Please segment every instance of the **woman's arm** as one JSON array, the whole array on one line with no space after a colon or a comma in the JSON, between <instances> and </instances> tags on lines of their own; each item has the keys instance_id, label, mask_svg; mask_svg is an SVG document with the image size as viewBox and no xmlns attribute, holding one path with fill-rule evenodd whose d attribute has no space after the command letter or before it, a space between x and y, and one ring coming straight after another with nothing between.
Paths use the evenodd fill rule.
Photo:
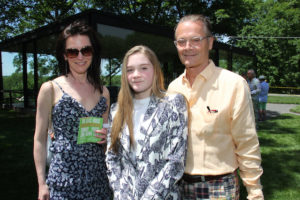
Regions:
<instances>
[{"instance_id":1,"label":"woman's arm","mask_svg":"<svg viewBox=\"0 0 300 200\"><path fill-rule=\"evenodd\" d=\"M51 109L52 103L52 85L50 82L46 82L41 86L37 101L36 121L34 139L34 148L33 152L39 188L39 199L49 199L49 192L48 187L46 184L46 159L47 151L46 153L47 139L47 132L49 120L49 114Z\"/></svg>"},{"instance_id":2,"label":"woman's arm","mask_svg":"<svg viewBox=\"0 0 300 200\"><path fill-rule=\"evenodd\" d=\"M110 96L109 91L104 85L103 88L103 95L106 99L107 110L104 112L102 116L103 120L103 124L107 124L108 122L108 118L110 110ZM100 130L95 130L96 136L97 138L101 138L101 141L98 142L98 144L106 144L107 142L107 129L108 128L104 127Z\"/></svg>"}]
</instances>

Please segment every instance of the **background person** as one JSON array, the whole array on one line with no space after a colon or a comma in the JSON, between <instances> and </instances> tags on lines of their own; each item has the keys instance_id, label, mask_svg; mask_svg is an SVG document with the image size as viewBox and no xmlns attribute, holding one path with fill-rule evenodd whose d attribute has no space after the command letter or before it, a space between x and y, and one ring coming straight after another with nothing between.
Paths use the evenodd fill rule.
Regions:
<instances>
[{"instance_id":1,"label":"background person","mask_svg":"<svg viewBox=\"0 0 300 200\"><path fill-rule=\"evenodd\" d=\"M259 81L256 77L256 75L253 69L249 69L247 73L247 80L251 93L252 102L255 116L256 128L259 116L259 101L258 97L261 90L260 86L260 82Z\"/></svg>"},{"instance_id":2,"label":"background person","mask_svg":"<svg viewBox=\"0 0 300 200\"><path fill-rule=\"evenodd\" d=\"M264 75L260 75L259 77L260 85L261 90L259 94L259 120L263 121L266 120L266 107L268 95L269 89L269 84L265 81L266 79Z\"/></svg>"},{"instance_id":3,"label":"background person","mask_svg":"<svg viewBox=\"0 0 300 200\"><path fill-rule=\"evenodd\" d=\"M182 180L183 199L239 199L239 184L237 170L239 168L240 175L248 192L248 199L263 199L262 187L260 183L260 177L263 172L261 165L261 158L258 140L255 127L254 117L249 90L246 80L240 76L223 68L216 67L213 61L209 59L209 52L212 48L214 39L211 32L211 26L207 18L201 15L188 15L180 19L175 31L175 42L180 60L185 65L185 71L169 85L168 91L173 92L178 92L184 94L188 101L190 109L190 128L191 132L188 136L188 146L186 167Z\"/></svg>"},{"instance_id":4,"label":"background person","mask_svg":"<svg viewBox=\"0 0 300 200\"><path fill-rule=\"evenodd\" d=\"M104 148L106 142L105 135L101 136L103 140L100 144L94 143L77 144L77 138L79 123L79 119L83 117L103 117L105 123L108 119L109 103L109 92L106 87L102 86L100 79L100 46L95 33L90 27L81 22L77 21L66 27L60 35L57 42L56 55L59 64L59 68L62 75L52 81L53 87L50 82L44 83L41 87L38 97L34 141L34 156L39 188L39 194L38 199L42 200L49 199L74 199L81 200L92 199L94 200L111 199L111 193L106 173L105 156ZM47 133L49 114L52 115L53 126L55 135L55 139L50 148L53 154L47 179L45 174ZM51 97L54 94L55 104L51 114L50 112L52 104Z\"/></svg>"},{"instance_id":5,"label":"background person","mask_svg":"<svg viewBox=\"0 0 300 200\"><path fill-rule=\"evenodd\" d=\"M144 46L135 46L127 52L123 60L122 70L121 85L117 103L112 105L111 113L112 117L112 128L108 135L108 148L106 161L108 168L108 176L114 192L114 199L125 200L131 200L136 199L140 200L159 199L181 199L178 184L184 170L184 162L186 153L187 131L187 109L185 99L181 94L174 94L166 95L164 89L163 76L158 59L152 50Z\"/></svg>"}]
</instances>

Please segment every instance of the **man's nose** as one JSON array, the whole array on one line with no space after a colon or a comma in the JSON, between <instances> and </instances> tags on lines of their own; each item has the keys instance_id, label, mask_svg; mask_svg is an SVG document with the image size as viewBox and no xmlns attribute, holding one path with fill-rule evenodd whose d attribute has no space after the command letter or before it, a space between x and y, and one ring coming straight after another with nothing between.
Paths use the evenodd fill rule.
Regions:
<instances>
[{"instance_id":1,"label":"man's nose","mask_svg":"<svg viewBox=\"0 0 300 200\"><path fill-rule=\"evenodd\" d=\"M184 46L184 48L192 48L193 46L191 42L189 41L191 40L187 40Z\"/></svg>"}]
</instances>

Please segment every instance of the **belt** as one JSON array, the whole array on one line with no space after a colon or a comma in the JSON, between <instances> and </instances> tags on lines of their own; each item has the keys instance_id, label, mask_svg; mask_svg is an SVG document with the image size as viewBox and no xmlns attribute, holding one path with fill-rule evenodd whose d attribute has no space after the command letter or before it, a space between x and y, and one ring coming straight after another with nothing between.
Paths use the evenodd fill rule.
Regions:
<instances>
[{"instance_id":1,"label":"belt","mask_svg":"<svg viewBox=\"0 0 300 200\"><path fill-rule=\"evenodd\" d=\"M218 175L206 175L208 176L200 175L195 175L183 174L182 178L185 182L190 183L203 182L207 181L218 180L222 178L231 174L233 173L226 173L228 174Z\"/></svg>"}]
</instances>

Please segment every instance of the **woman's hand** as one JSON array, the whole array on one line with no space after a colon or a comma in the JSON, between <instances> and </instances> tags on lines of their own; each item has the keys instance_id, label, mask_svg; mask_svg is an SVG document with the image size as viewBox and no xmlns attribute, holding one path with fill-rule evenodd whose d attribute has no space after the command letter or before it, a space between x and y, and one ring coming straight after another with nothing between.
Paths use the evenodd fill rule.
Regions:
<instances>
[{"instance_id":1,"label":"woman's hand","mask_svg":"<svg viewBox=\"0 0 300 200\"><path fill-rule=\"evenodd\" d=\"M42 184L44 185L39 186L39 193L38 200L50 200L49 188L47 184Z\"/></svg>"},{"instance_id":2,"label":"woman's hand","mask_svg":"<svg viewBox=\"0 0 300 200\"><path fill-rule=\"evenodd\" d=\"M106 140L107 136L107 128L103 128L100 130L95 130L95 137L102 139L97 143L100 144L104 144L108 141Z\"/></svg>"}]
</instances>

